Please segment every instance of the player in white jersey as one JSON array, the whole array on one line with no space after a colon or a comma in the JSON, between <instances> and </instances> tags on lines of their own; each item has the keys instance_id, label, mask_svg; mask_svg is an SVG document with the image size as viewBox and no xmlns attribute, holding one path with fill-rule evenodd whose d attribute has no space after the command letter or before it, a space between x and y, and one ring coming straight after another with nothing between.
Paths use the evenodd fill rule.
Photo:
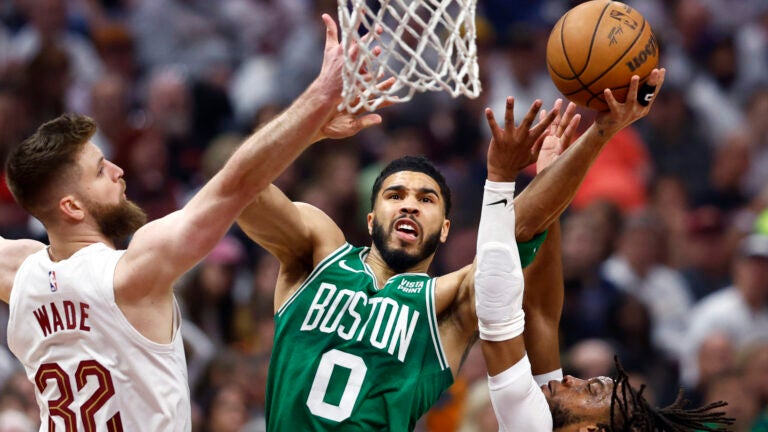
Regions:
<instances>
[{"instance_id":1,"label":"player in white jersey","mask_svg":"<svg viewBox=\"0 0 768 432\"><path fill-rule=\"evenodd\" d=\"M174 302L172 312L173 322L169 343L157 343L141 335L124 316L116 302L113 283L115 267L126 251L115 250L102 243L95 243L79 250L68 259L53 261L45 248L27 258L17 272L11 296L8 329L8 346L20 361L37 389L36 395L41 405L48 405L49 424L62 424L66 431L80 430L78 425L81 421L85 430L129 431L134 430L185 430L189 429L190 403L185 358L180 329L180 314ZM87 396L87 400L75 401L76 394Z\"/></svg>"},{"instance_id":2,"label":"player in white jersey","mask_svg":"<svg viewBox=\"0 0 768 432\"><path fill-rule=\"evenodd\" d=\"M618 378L596 377L585 381L571 376L563 376L559 364L557 329L562 308L563 290L559 222L554 223L534 262L523 272L515 240L515 222L514 205L496 205L513 195L514 183L504 182L504 178L515 178L514 174L493 177L489 168L489 177L486 184L478 236L475 281L475 298L482 350L488 367L491 398L501 431L547 432L552 431L717 431L733 422L722 412L711 411L726 404L718 402L696 410L685 410L685 403L680 399L666 408L654 408L642 397L642 388L638 391L631 387L623 370L617 360ZM557 118L544 142L542 152L551 154L552 159L561 154L571 142ZM635 76L629 89L628 104L634 104L639 80ZM607 90L606 98L613 112L622 108ZM664 71L660 74L654 73L649 81L660 86ZM534 377L533 371L551 371ZM538 160L547 165L546 156ZM570 124L566 117L561 123ZM525 283L525 312L523 298ZM526 349L531 353L530 361Z\"/></svg>"},{"instance_id":3,"label":"player in white jersey","mask_svg":"<svg viewBox=\"0 0 768 432\"><path fill-rule=\"evenodd\" d=\"M207 255L228 230L241 210L311 143L326 138L344 138L381 121L377 114L358 116L338 111L342 86L343 49L338 42L336 26L329 15L322 16L327 28L323 65L317 78L287 110L249 137L224 166L182 209L145 225L145 214L126 198L122 169L107 160L91 140L97 126L86 116L65 115L44 124L10 154L6 167L8 185L18 203L45 225L50 245L28 240L0 240L0 299L10 303L9 343L34 384L41 417L40 430L75 431L190 431L190 404L178 309L172 288L175 280ZM114 250L123 239L134 234L127 250Z\"/></svg>"}]
</instances>

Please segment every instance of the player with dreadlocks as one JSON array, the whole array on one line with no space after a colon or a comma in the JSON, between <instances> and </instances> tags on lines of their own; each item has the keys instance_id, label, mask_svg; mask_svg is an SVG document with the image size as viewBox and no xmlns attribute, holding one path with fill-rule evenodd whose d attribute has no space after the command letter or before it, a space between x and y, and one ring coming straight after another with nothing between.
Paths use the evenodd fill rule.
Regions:
<instances>
[{"instance_id":1,"label":"player with dreadlocks","mask_svg":"<svg viewBox=\"0 0 768 432\"><path fill-rule=\"evenodd\" d=\"M653 408L643 396L644 384L637 392L629 383L629 377L617 358L615 358L617 373L613 386L610 411L611 416L609 425L599 425L603 430L628 432L637 431L665 431L674 432L699 431L703 432L728 430L722 427L734 424L734 419L725 417L725 412L712 410L728 405L723 401L715 402L700 408L692 409L685 409L688 401L682 398L682 389L678 394L677 398L671 405L661 408Z\"/></svg>"},{"instance_id":2,"label":"player with dreadlocks","mask_svg":"<svg viewBox=\"0 0 768 432\"><path fill-rule=\"evenodd\" d=\"M523 271L515 240L514 204L504 199L514 188L514 184L492 177L490 168L485 188L478 236L475 278L475 303L482 349L488 367L491 398L501 431L636 432L725 431L734 421L715 409L727 405L723 401L690 410L680 394L672 405L662 408L653 408L643 396L644 386L637 390L629 384L627 373L616 359L617 374L616 378L600 377L583 380L567 375L563 377L560 367L557 335L564 293L560 252L560 222L554 223L534 262ZM557 126L559 118L553 122L553 131L544 142L542 151L554 148L553 154L562 154L569 141L562 138L562 129ZM637 93L637 80L635 76L629 91L629 99ZM610 92L605 93L610 106L617 104ZM494 151L493 147L498 144L492 141L489 154ZM524 279L529 286L524 291Z\"/></svg>"}]
</instances>

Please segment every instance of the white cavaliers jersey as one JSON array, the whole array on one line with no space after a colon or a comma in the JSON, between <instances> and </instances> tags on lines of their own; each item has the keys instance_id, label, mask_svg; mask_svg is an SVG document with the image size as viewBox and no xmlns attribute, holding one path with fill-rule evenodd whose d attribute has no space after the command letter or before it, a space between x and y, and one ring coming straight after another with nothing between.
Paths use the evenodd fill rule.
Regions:
<instances>
[{"instance_id":1,"label":"white cavaliers jersey","mask_svg":"<svg viewBox=\"0 0 768 432\"><path fill-rule=\"evenodd\" d=\"M133 328L115 302L113 283L115 267L125 251L115 251L100 242L81 249L65 261L51 262L46 248L28 257L17 271L9 303L8 346L24 366L28 377L35 387L37 401L41 411L41 431L73 432L116 431L154 432L191 430L190 400L178 305L174 308L174 332L171 344L161 344L150 341Z\"/></svg>"}]
</instances>

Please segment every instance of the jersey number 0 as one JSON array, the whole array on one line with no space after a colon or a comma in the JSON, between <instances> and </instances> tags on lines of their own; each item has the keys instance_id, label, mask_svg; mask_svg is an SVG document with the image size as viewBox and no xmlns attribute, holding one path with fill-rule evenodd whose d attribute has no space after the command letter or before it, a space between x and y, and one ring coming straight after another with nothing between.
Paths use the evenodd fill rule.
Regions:
<instances>
[{"instance_id":1,"label":"jersey number 0","mask_svg":"<svg viewBox=\"0 0 768 432\"><path fill-rule=\"evenodd\" d=\"M361 389L367 370L367 366L361 357L334 349L327 352L321 357L306 404L312 413L316 416L339 422L344 420L351 416L353 410ZM337 406L324 401L333 371L336 365L350 370L350 374L343 391L340 401Z\"/></svg>"}]
</instances>

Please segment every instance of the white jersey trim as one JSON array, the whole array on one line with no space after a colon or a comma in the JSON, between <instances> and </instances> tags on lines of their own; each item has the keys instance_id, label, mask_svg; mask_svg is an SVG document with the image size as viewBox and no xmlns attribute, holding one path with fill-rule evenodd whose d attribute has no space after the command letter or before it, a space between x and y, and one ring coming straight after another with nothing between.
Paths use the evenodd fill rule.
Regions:
<instances>
[{"instance_id":1,"label":"white jersey trim","mask_svg":"<svg viewBox=\"0 0 768 432\"><path fill-rule=\"evenodd\" d=\"M436 279L432 278L428 283L425 295L426 297L427 319L433 343L438 360L442 370L449 368L447 357L444 351L442 342L440 336L439 328L435 306L435 291Z\"/></svg>"},{"instance_id":2,"label":"white jersey trim","mask_svg":"<svg viewBox=\"0 0 768 432\"><path fill-rule=\"evenodd\" d=\"M299 295L318 275L342 256L343 256L353 248L353 246L347 242L346 242L318 263L309 275L301 285L278 310L276 315L281 316L285 310Z\"/></svg>"}]
</instances>

